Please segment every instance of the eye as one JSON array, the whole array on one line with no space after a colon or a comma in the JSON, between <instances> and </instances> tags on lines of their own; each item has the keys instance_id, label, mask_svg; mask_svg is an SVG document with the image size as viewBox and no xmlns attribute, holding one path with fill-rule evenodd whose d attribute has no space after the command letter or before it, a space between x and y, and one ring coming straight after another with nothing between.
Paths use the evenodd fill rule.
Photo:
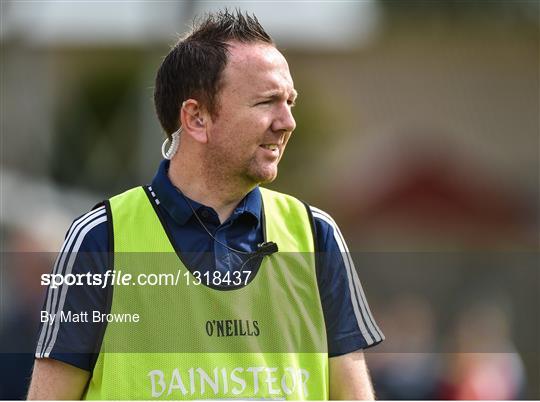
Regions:
<instances>
[{"instance_id":1,"label":"eye","mask_svg":"<svg viewBox=\"0 0 540 402\"><path fill-rule=\"evenodd\" d=\"M272 103L272 100L268 99L269 100L266 100L256 103L256 105L267 105Z\"/></svg>"}]
</instances>

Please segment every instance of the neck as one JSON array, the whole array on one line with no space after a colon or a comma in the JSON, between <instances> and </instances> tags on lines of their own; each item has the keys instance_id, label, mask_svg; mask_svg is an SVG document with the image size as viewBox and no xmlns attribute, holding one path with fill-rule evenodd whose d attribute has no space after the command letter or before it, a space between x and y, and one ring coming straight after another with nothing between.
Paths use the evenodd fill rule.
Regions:
<instances>
[{"instance_id":1,"label":"neck","mask_svg":"<svg viewBox=\"0 0 540 402\"><path fill-rule=\"evenodd\" d=\"M169 167L168 176L174 186L180 190L187 197L199 203L212 208L217 212L219 219L221 223L225 222L231 215L234 210L239 203L255 186L251 185L242 184L226 178L223 174L216 174L201 164L193 166L183 158L175 157L171 162Z\"/></svg>"}]
</instances>

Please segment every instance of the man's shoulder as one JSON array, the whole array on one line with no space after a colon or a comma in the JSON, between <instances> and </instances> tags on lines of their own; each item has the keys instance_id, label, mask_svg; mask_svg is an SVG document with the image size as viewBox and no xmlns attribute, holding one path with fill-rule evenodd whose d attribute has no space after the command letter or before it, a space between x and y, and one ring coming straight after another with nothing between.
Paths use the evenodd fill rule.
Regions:
<instances>
[{"instance_id":1,"label":"man's shoulder","mask_svg":"<svg viewBox=\"0 0 540 402\"><path fill-rule=\"evenodd\" d=\"M318 231L326 233L332 232L335 230L339 230L336 222L329 213L319 208L312 205L301 198L291 194L279 192L274 190L269 189L260 187L261 193L265 193L272 196L295 200L303 204L308 209L310 214L313 216L314 222Z\"/></svg>"},{"instance_id":2,"label":"man's shoulder","mask_svg":"<svg viewBox=\"0 0 540 402\"><path fill-rule=\"evenodd\" d=\"M112 196L106 201L102 203L105 204L106 202L110 203L113 202L118 203L122 203L127 200L131 201L131 200L143 198L147 198L147 194L150 193L155 196L152 187L149 185L139 185L125 190Z\"/></svg>"},{"instance_id":3,"label":"man's shoulder","mask_svg":"<svg viewBox=\"0 0 540 402\"><path fill-rule=\"evenodd\" d=\"M345 244L342 235L336 222L330 214L324 210L310 204L297 196L272 190L261 188L262 192L278 197L282 197L292 199L302 203L309 212L313 219L315 234L317 238L317 242L321 251L335 248L340 250L347 246L340 247L340 244Z\"/></svg>"},{"instance_id":4,"label":"man's shoulder","mask_svg":"<svg viewBox=\"0 0 540 402\"><path fill-rule=\"evenodd\" d=\"M318 214L322 214L328 217L328 219L333 220L328 213L312 205L308 202L302 198L296 195L266 188L267 187L258 187L258 190L260 190L261 194L265 195L268 197L280 198L289 200L293 200L302 204L309 209L311 213L317 212Z\"/></svg>"},{"instance_id":5,"label":"man's shoulder","mask_svg":"<svg viewBox=\"0 0 540 402\"><path fill-rule=\"evenodd\" d=\"M314 226L319 246L319 251L327 251L335 249L343 250L345 242L338 226L336 222L329 213L315 206L309 205L309 209L314 221Z\"/></svg>"},{"instance_id":6,"label":"man's shoulder","mask_svg":"<svg viewBox=\"0 0 540 402\"><path fill-rule=\"evenodd\" d=\"M100 203L91 210L74 219L67 232L62 247L62 252L108 252L108 231L107 220L108 220L106 208L104 204Z\"/></svg>"},{"instance_id":7,"label":"man's shoulder","mask_svg":"<svg viewBox=\"0 0 540 402\"><path fill-rule=\"evenodd\" d=\"M320 223L325 226L330 227L334 226L337 227L337 225L335 221L329 213L319 208L312 205L308 205L311 213L316 221L322 222Z\"/></svg>"},{"instance_id":8,"label":"man's shoulder","mask_svg":"<svg viewBox=\"0 0 540 402\"><path fill-rule=\"evenodd\" d=\"M296 196L262 187L258 187L258 188L264 201L272 201L272 203L286 205L284 204L292 205L296 205L297 208L302 207L308 207L308 204Z\"/></svg>"}]
</instances>

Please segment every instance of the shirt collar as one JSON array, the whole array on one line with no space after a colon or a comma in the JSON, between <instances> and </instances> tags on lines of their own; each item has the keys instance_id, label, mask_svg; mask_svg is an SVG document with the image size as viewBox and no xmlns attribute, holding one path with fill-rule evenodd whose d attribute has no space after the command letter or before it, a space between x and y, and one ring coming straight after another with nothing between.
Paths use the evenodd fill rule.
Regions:
<instances>
[{"instance_id":1,"label":"shirt collar","mask_svg":"<svg viewBox=\"0 0 540 402\"><path fill-rule=\"evenodd\" d=\"M178 224L183 225L192 217L193 211L187 203L185 198L189 200L194 210L197 211L205 206L184 196L172 183L168 176L170 160L163 160L152 182L152 189L159 200L160 204L173 218ZM229 219L234 220L243 215L253 217L258 223L260 219L262 210L262 198L258 186L245 196L235 209Z\"/></svg>"}]
</instances>

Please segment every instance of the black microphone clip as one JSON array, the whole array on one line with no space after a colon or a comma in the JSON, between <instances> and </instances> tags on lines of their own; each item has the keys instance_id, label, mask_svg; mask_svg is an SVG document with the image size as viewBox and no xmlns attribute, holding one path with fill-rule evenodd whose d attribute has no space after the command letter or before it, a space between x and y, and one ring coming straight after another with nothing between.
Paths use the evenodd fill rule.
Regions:
<instances>
[{"instance_id":1,"label":"black microphone clip","mask_svg":"<svg viewBox=\"0 0 540 402\"><path fill-rule=\"evenodd\" d=\"M271 241L269 242L265 242L258 244L258 247L256 253L264 256L268 255L269 256L279 251L278 249L278 245Z\"/></svg>"}]
</instances>

